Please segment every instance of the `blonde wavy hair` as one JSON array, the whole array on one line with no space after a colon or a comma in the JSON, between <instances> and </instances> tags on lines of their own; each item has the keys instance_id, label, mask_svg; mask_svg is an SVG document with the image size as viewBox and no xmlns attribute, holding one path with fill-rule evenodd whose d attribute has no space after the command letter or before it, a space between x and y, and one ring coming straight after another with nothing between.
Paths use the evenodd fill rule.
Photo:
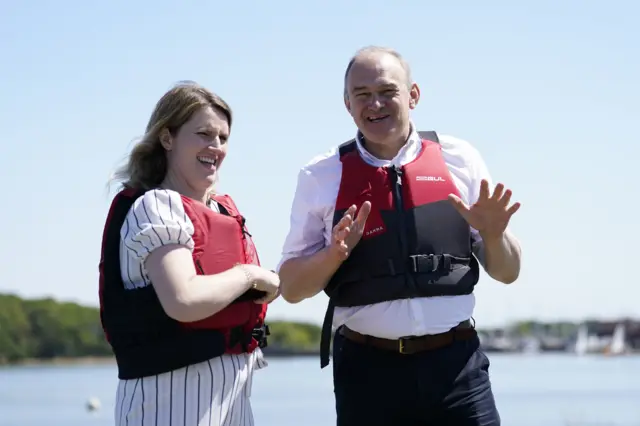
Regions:
<instances>
[{"instance_id":1,"label":"blonde wavy hair","mask_svg":"<svg viewBox=\"0 0 640 426\"><path fill-rule=\"evenodd\" d=\"M141 190L148 190L156 188L161 184L167 173L167 161L166 152L160 141L160 136L165 129L169 131L172 136L201 108L209 106L222 112L226 117L231 129L232 119L232 111L228 104L219 96L193 81L181 81L164 94L157 103L148 122L144 136L138 141L132 149L125 164L114 172L111 181L121 182L123 187Z\"/></svg>"}]
</instances>

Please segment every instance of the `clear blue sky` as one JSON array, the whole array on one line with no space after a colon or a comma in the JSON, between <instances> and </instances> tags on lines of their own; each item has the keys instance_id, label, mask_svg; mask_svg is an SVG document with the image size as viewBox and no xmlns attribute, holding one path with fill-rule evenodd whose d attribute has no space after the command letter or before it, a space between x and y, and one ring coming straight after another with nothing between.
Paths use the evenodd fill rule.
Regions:
<instances>
[{"instance_id":1,"label":"clear blue sky","mask_svg":"<svg viewBox=\"0 0 640 426\"><path fill-rule=\"evenodd\" d=\"M393 9L388 1L280 2L81 2L74 0L62 2L5 2L0 8L0 97L2 204L0 211L0 290L97 304L97 277L101 232L111 195L104 190L108 177L142 133L155 102L176 80L194 79L227 98L236 114L229 154L222 170L221 189L233 195L247 216L265 266L276 267L287 228L298 169L313 156L354 136L355 129L341 99L343 70L352 53L366 44L393 46L408 58L423 97L412 118L420 129L433 129L466 139L480 150L496 181L504 182L523 205L511 223L524 248L524 263L520 281L508 288L483 276L479 286L476 318L480 325L499 324L519 318L553 319L634 315L638 310L640 283L633 270L640 235L635 219L640 207L637 200L640 109L640 30L637 25L640 7L629 2L559 1L516 2L512 1L458 2L399 1ZM295 306L279 301L272 305L271 316L321 322L327 299L324 295Z\"/></svg>"}]
</instances>

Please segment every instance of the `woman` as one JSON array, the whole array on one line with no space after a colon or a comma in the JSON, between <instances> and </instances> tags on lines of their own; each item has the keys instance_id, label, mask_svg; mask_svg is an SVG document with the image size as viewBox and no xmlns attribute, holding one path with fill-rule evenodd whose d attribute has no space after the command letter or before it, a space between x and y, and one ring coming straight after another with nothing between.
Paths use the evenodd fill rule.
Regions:
<instances>
[{"instance_id":1,"label":"woman","mask_svg":"<svg viewBox=\"0 0 640 426\"><path fill-rule=\"evenodd\" d=\"M221 98L195 83L182 83L167 92L157 103L143 138L132 150L128 162L115 176L123 182L123 188L114 199L104 229L100 267L100 295L102 324L117 361L119 381L115 412L116 425L253 425L253 418L249 400L253 371L266 365L261 351L268 333L263 323L267 305L278 296L279 280L276 274L261 267L245 222L230 197L212 193L212 187L227 153L232 116L231 109Z\"/></svg>"}]
</instances>

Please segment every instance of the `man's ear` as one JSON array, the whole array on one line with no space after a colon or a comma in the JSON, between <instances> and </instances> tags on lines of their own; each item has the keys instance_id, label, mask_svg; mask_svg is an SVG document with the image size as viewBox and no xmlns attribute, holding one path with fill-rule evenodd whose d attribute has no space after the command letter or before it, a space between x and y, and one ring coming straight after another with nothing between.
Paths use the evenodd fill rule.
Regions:
<instances>
[{"instance_id":1,"label":"man's ear","mask_svg":"<svg viewBox=\"0 0 640 426\"><path fill-rule=\"evenodd\" d=\"M349 113L351 112L351 107L349 99L347 95L345 95L344 98L344 102L345 106Z\"/></svg>"},{"instance_id":2,"label":"man's ear","mask_svg":"<svg viewBox=\"0 0 640 426\"><path fill-rule=\"evenodd\" d=\"M410 109L414 109L417 105L420 99L420 91L419 87L417 83L413 83L410 89L410 98L409 105Z\"/></svg>"}]
</instances>

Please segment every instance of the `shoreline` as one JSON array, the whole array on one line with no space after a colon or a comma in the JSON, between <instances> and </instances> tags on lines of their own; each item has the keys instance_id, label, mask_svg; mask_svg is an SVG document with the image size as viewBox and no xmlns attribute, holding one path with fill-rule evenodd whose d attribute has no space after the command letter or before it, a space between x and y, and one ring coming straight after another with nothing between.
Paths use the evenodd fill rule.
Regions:
<instances>
[{"instance_id":1,"label":"shoreline","mask_svg":"<svg viewBox=\"0 0 640 426\"><path fill-rule=\"evenodd\" d=\"M0 368L23 366L50 366L81 365L104 365L115 364L116 361L114 356L80 356L78 357L64 357L42 358L27 358L16 361L12 361L0 360ZM265 348L263 351L266 358L285 358L300 357L319 356L319 352L315 350L296 350L277 348Z\"/></svg>"},{"instance_id":2,"label":"shoreline","mask_svg":"<svg viewBox=\"0 0 640 426\"><path fill-rule=\"evenodd\" d=\"M16 361L0 361L0 368L6 367L23 366L40 366L85 365L100 365L115 364L115 358L112 356L82 356L80 357L64 357L42 358L28 358Z\"/></svg>"},{"instance_id":3,"label":"shoreline","mask_svg":"<svg viewBox=\"0 0 640 426\"><path fill-rule=\"evenodd\" d=\"M0 360L0 370L13 367L26 367L84 366L116 365L115 357L111 356L88 356L86 357L75 357L33 358L10 362L4 360ZM265 358L270 359L304 358L320 356L318 351L303 351L275 350L277 351L265 352ZM527 355L521 352L497 351L484 351L489 355L493 356L508 355ZM557 355L578 356L568 352L560 351L550 352L540 352L531 355L543 356L552 354ZM601 358L618 358L618 356L609 356L599 353L591 353L585 356ZM640 356L640 352L631 352L619 356L624 358L638 356Z\"/></svg>"}]
</instances>

